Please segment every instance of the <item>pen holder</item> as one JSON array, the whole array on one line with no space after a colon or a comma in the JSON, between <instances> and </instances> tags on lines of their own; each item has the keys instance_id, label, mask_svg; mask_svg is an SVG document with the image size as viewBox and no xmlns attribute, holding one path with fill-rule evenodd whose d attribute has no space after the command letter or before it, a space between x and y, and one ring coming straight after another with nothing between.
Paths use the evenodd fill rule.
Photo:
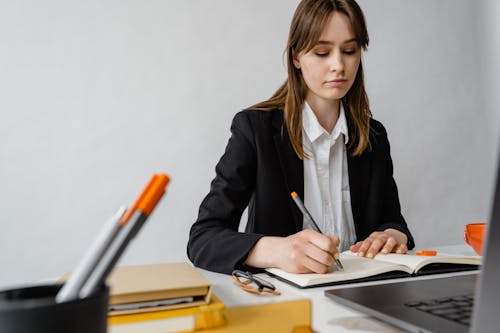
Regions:
<instances>
[{"instance_id":1,"label":"pen holder","mask_svg":"<svg viewBox=\"0 0 500 333\"><path fill-rule=\"evenodd\" d=\"M30 332L45 333L107 333L107 319L109 292L109 288L103 285L98 292L88 298L60 303L55 303L55 297L62 284L51 284L0 291L0 333L26 333Z\"/></svg>"}]
</instances>

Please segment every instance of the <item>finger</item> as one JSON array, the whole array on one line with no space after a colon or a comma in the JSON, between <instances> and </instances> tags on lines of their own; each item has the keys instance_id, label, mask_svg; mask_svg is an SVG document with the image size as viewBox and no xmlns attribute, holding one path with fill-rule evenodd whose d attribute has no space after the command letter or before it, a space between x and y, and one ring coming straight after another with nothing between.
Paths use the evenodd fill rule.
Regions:
<instances>
[{"instance_id":1,"label":"finger","mask_svg":"<svg viewBox=\"0 0 500 333\"><path fill-rule=\"evenodd\" d=\"M305 247L304 249L305 253L306 256L328 267L329 267L333 264L334 258L334 254L325 251L318 247L312 243L308 243Z\"/></svg>"},{"instance_id":2,"label":"finger","mask_svg":"<svg viewBox=\"0 0 500 333\"><path fill-rule=\"evenodd\" d=\"M358 252L358 256L364 257L367 252L367 251L370 247L372 242L372 239L370 238L368 238L363 241L362 242L359 248Z\"/></svg>"},{"instance_id":3,"label":"finger","mask_svg":"<svg viewBox=\"0 0 500 333\"><path fill-rule=\"evenodd\" d=\"M306 247L310 244L305 237L291 237L290 240L291 249L287 254L287 261L284 269L292 273L297 273L301 274L314 272L310 267L314 268L314 263L307 263L311 260L306 254ZM317 270L321 268L316 268Z\"/></svg>"},{"instance_id":4,"label":"finger","mask_svg":"<svg viewBox=\"0 0 500 333\"><path fill-rule=\"evenodd\" d=\"M395 229L390 228L383 231L393 237L397 240L399 244L407 243L408 239L407 235L400 231Z\"/></svg>"},{"instance_id":5,"label":"finger","mask_svg":"<svg viewBox=\"0 0 500 333\"><path fill-rule=\"evenodd\" d=\"M331 240L331 241L333 244L337 253L339 250L340 242L340 238L338 236L332 235L328 235L328 236Z\"/></svg>"},{"instance_id":6,"label":"finger","mask_svg":"<svg viewBox=\"0 0 500 333\"><path fill-rule=\"evenodd\" d=\"M381 253L386 254L392 252L398 245L398 244L397 240L393 237L389 237L386 242L382 249L381 248Z\"/></svg>"},{"instance_id":7,"label":"finger","mask_svg":"<svg viewBox=\"0 0 500 333\"><path fill-rule=\"evenodd\" d=\"M331 265L325 265L307 256L306 256L304 257L303 257L300 264L306 268L307 268L309 272L311 272L323 274L327 272L330 266Z\"/></svg>"},{"instance_id":8,"label":"finger","mask_svg":"<svg viewBox=\"0 0 500 333\"><path fill-rule=\"evenodd\" d=\"M290 262L293 263L293 271L303 273L312 272L321 273L325 273L333 263L333 255L328 252L324 251L311 242L310 241L310 236L316 232L309 230L306 232L300 232L300 237L292 237L291 241L292 249L288 254Z\"/></svg>"},{"instance_id":9,"label":"finger","mask_svg":"<svg viewBox=\"0 0 500 333\"><path fill-rule=\"evenodd\" d=\"M307 236L307 240L324 251L334 254L337 250L336 249L339 243L339 240L337 236L330 235L326 235L319 233L315 231L309 230L309 232L303 234L306 238Z\"/></svg>"},{"instance_id":10,"label":"finger","mask_svg":"<svg viewBox=\"0 0 500 333\"><path fill-rule=\"evenodd\" d=\"M331 253L334 259L335 260L339 259L340 255L340 251L339 247L340 245L340 241L339 237L338 237L334 235L329 235L329 236L334 244L335 245L335 249L333 253Z\"/></svg>"},{"instance_id":11,"label":"finger","mask_svg":"<svg viewBox=\"0 0 500 333\"><path fill-rule=\"evenodd\" d=\"M367 251L366 257L368 258L372 258L379 252L386 242L386 239L383 237L379 236L373 240L368 250Z\"/></svg>"},{"instance_id":12,"label":"finger","mask_svg":"<svg viewBox=\"0 0 500 333\"><path fill-rule=\"evenodd\" d=\"M354 252L354 253L358 252L360 247L361 247L362 243L363 242L356 242L355 244L350 246L350 251Z\"/></svg>"},{"instance_id":13,"label":"finger","mask_svg":"<svg viewBox=\"0 0 500 333\"><path fill-rule=\"evenodd\" d=\"M406 254L408 250L408 249L406 244L402 244L397 247L396 248L396 253L401 254Z\"/></svg>"}]
</instances>

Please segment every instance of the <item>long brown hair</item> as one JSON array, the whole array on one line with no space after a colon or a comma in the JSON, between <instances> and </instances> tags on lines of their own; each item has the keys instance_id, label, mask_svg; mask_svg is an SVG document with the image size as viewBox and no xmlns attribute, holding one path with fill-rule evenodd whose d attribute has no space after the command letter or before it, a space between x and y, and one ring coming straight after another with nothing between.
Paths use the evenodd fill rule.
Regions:
<instances>
[{"instance_id":1,"label":"long brown hair","mask_svg":"<svg viewBox=\"0 0 500 333\"><path fill-rule=\"evenodd\" d=\"M279 109L284 111L285 122L292 146L299 158L303 159L305 155L302 144L302 109L304 104L307 88L301 72L293 65L294 56L303 51L307 52L311 50L319 40L324 27L333 12L339 12L346 15L349 19L359 46L366 50L369 40L366 25L362 11L354 0L303 0L298 6L292 19L286 51L286 62L288 73L287 81L278 89L270 99L251 106L249 109L266 110L274 110ZM355 156L360 155L369 145L369 125L371 114L368 98L364 86L364 77L361 61L352 86L342 101L350 122L352 123L349 142L350 147L356 145L353 154Z\"/></svg>"}]
</instances>

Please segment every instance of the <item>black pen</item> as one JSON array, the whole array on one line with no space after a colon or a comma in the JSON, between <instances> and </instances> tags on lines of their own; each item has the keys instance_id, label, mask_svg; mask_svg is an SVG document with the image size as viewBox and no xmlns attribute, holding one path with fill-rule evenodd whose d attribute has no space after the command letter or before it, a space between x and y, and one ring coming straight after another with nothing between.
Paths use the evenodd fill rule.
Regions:
<instances>
[{"instance_id":1,"label":"black pen","mask_svg":"<svg viewBox=\"0 0 500 333\"><path fill-rule=\"evenodd\" d=\"M296 192L291 192L291 196L298 207L303 214L303 215L315 231L316 231L322 234L322 233L319 227L314 220L308 211L300 198ZM339 259L338 258L338 254L336 259L335 257L335 263L339 269L343 270L343 266Z\"/></svg>"}]
</instances>

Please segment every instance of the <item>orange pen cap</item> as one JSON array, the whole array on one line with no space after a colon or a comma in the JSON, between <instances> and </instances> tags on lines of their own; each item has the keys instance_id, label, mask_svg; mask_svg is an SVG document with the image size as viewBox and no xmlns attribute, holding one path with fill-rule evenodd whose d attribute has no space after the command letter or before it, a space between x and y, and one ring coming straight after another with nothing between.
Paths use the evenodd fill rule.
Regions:
<instances>
[{"instance_id":1,"label":"orange pen cap","mask_svg":"<svg viewBox=\"0 0 500 333\"><path fill-rule=\"evenodd\" d=\"M437 251L433 250L422 250L415 253L418 256L435 256L437 255Z\"/></svg>"},{"instance_id":2,"label":"orange pen cap","mask_svg":"<svg viewBox=\"0 0 500 333\"><path fill-rule=\"evenodd\" d=\"M139 209L148 216L154 208L156 204L165 192L165 187L170 181L169 177L165 174L154 174L150 179L147 184L144 188L131 207L127 211L123 217L120 222L120 226L125 225L130 218L137 209Z\"/></svg>"},{"instance_id":3,"label":"orange pen cap","mask_svg":"<svg viewBox=\"0 0 500 333\"><path fill-rule=\"evenodd\" d=\"M165 192L166 185L168 184L170 179L167 175L163 174L157 174L151 186L148 190L144 197L142 198L138 204L137 209L141 210L145 215L150 215L154 208Z\"/></svg>"}]
</instances>

